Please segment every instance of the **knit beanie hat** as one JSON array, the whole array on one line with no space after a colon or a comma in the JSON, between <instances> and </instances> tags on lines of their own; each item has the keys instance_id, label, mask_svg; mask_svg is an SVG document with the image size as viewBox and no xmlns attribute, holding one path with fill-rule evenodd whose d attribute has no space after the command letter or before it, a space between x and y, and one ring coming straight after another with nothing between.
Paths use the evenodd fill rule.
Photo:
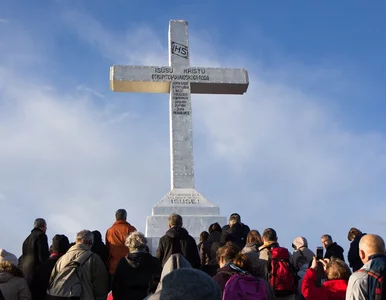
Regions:
<instances>
[{"instance_id":1,"label":"knit beanie hat","mask_svg":"<svg viewBox=\"0 0 386 300\"><path fill-rule=\"evenodd\" d=\"M293 245L297 247L295 248L298 249L302 247L308 247L308 243L306 239L306 238L300 236L296 238L293 241Z\"/></svg>"},{"instance_id":2,"label":"knit beanie hat","mask_svg":"<svg viewBox=\"0 0 386 300\"><path fill-rule=\"evenodd\" d=\"M3 262L7 261L9 262L13 265L17 267L18 265L18 261L17 257L13 254L9 252L4 249L0 249L0 263Z\"/></svg>"},{"instance_id":3,"label":"knit beanie hat","mask_svg":"<svg viewBox=\"0 0 386 300\"><path fill-rule=\"evenodd\" d=\"M160 300L178 300L182 299L187 300L221 300L222 297L220 289L218 285L210 276L203 272L195 269L186 268L182 268L173 271L164 278L162 282L163 287L161 293Z\"/></svg>"}]
</instances>

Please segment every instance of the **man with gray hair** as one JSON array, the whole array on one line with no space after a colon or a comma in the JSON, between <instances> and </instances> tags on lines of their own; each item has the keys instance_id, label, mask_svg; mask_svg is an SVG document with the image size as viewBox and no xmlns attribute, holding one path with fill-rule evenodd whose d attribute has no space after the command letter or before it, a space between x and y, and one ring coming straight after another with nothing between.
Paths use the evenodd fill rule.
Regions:
<instances>
[{"instance_id":1,"label":"man with gray hair","mask_svg":"<svg viewBox=\"0 0 386 300\"><path fill-rule=\"evenodd\" d=\"M57 262L51 274L50 283L47 293L47 299L60 299L57 297L79 297L80 300L87 300L91 299L100 300L105 300L107 296L109 283L108 274L105 265L99 256L95 254L90 250L93 243L93 233L88 230L81 230L76 236L76 242ZM70 272L75 268L75 274Z\"/></svg>"},{"instance_id":2,"label":"man with gray hair","mask_svg":"<svg viewBox=\"0 0 386 300\"><path fill-rule=\"evenodd\" d=\"M333 257L340 259L343 261L345 261L343 253L344 253L344 249L335 242L333 240L330 234L324 234L321 238L322 245L325 247L326 251L324 257L326 259L330 259Z\"/></svg>"},{"instance_id":3,"label":"man with gray hair","mask_svg":"<svg viewBox=\"0 0 386 300\"><path fill-rule=\"evenodd\" d=\"M127 222L127 213L125 209L118 209L115 214L115 223L107 230L105 239L106 245L109 251L109 258L108 263L109 273L111 277L114 275L119 260L129 254L129 251L125 244L126 237L131 233L137 231L136 228Z\"/></svg>"},{"instance_id":4,"label":"man with gray hair","mask_svg":"<svg viewBox=\"0 0 386 300\"><path fill-rule=\"evenodd\" d=\"M346 293L346 300L356 300L379 299L383 299L386 292L384 285L386 278L386 267L385 244L384 240L380 236L373 234L367 234L360 239L359 246L359 256L364 264L362 268L352 274L349 279L348 287Z\"/></svg>"},{"instance_id":5,"label":"man with gray hair","mask_svg":"<svg viewBox=\"0 0 386 300\"><path fill-rule=\"evenodd\" d=\"M19 267L23 272L28 284L30 289L33 278L36 269L48 259L50 255L48 241L46 233L47 229L47 225L46 221L42 218L37 218L34 222L34 227L29 235L23 243L22 250L22 254L19 260Z\"/></svg>"},{"instance_id":6,"label":"man with gray hair","mask_svg":"<svg viewBox=\"0 0 386 300\"><path fill-rule=\"evenodd\" d=\"M172 254L181 253L189 262L193 268L200 268L200 259L197 245L193 237L189 235L188 231L183 227L183 221L181 216L175 213L169 216L168 221L169 229L164 236L160 239L157 251L156 252L156 256L161 262L163 267Z\"/></svg>"}]
</instances>

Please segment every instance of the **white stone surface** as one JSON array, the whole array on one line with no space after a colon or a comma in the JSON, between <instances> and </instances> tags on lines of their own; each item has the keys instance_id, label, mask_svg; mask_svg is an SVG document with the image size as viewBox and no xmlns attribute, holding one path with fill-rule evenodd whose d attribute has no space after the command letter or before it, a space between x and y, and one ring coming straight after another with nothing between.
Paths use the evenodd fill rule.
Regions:
<instances>
[{"instance_id":1,"label":"white stone surface","mask_svg":"<svg viewBox=\"0 0 386 300\"><path fill-rule=\"evenodd\" d=\"M168 229L168 218L170 214L175 213L180 214L183 218L183 225L192 236L198 241L199 236L202 231L207 230L210 225L217 222L222 226L226 224L227 220L226 218L220 215L219 207L215 205L194 189L174 189L167 194L153 207L152 216L147 217L146 224L146 236L149 241L149 247L153 254L155 253L160 238L165 234Z\"/></svg>"}]
</instances>

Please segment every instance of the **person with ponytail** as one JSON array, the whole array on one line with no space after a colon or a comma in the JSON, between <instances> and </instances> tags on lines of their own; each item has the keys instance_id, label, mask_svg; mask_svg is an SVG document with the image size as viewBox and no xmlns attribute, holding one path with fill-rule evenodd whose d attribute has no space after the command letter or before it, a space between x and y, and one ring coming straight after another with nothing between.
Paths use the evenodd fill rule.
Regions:
<instances>
[{"instance_id":1,"label":"person with ponytail","mask_svg":"<svg viewBox=\"0 0 386 300\"><path fill-rule=\"evenodd\" d=\"M233 274L237 273L238 267L232 262L237 258L237 262L240 263L240 256L237 255L240 253L240 248L235 244L231 242L227 242L224 246L218 249L217 254L217 258L219 266L217 273L213 278L217 283L220 287L221 292L223 293L226 283Z\"/></svg>"},{"instance_id":2,"label":"person with ponytail","mask_svg":"<svg viewBox=\"0 0 386 300\"><path fill-rule=\"evenodd\" d=\"M268 283L265 279L255 277L253 274L254 269L250 263L248 257L240 252L240 248L235 244L231 242L227 242L224 246L219 249L217 254L219 267L217 274L212 278L217 282L224 297L228 297L233 295L232 288L228 287L227 283L233 275L238 274L246 278L247 282L254 278L253 284L262 288L262 290L258 290L257 291L255 287L253 291L259 294L264 295L263 299L274 299L274 295L273 291ZM239 296L249 292L250 292L248 288L245 291L241 290L238 293ZM223 294L226 290L227 295ZM236 286L241 288L242 286ZM231 298L234 299L239 299L237 298Z\"/></svg>"},{"instance_id":3,"label":"person with ponytail","mask_svg":"<svg viewBox=\"0 0 386 300\"><path fill-rule=\"evenodd\" d=\"M219 249L217 253L217 257L220 268L218 269L217 273L213 278L219 285L223 293L226 283L233 274L239 273L243 273L247 272L252 274L253 270L249 263L248 259L245 255L240 252L241 249L234 243L228 241L224 246Z\"/></svg>"}]
</instances>

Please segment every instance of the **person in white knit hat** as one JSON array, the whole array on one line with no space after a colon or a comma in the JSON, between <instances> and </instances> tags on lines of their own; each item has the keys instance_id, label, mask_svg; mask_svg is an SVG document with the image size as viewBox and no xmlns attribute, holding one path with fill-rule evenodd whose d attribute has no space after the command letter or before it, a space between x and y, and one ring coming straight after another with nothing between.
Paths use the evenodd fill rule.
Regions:
<instances>
[{"instance_id":1,"label":"person in white knit hat","mask_svg":"<svg viewBox=\"0 0 386 300\"><path fill-rule=\"evenodd\" d=\"M4 249L0 249L0 289L5 299L10 300L31 300L31 296L30 291L28 287L27 282L24 278L21 270L17 267L18 263L17 257L13 254L9 252Z\"/></svg>"},{"instance_id":2,"label":"person in white knit hat","mask_svg":"<svg viewBox=\"0 0 386 300\"><path fill-rule=\"evenodd\" d=\"M294 239L292 243L293 253L293 257L295 266L297 266L297 262L299 258L303 256L306 257L308 265L309 263L310 265L315 255L308 247L308 243L306 238L299 236Z\"/></svg>"}]
</instances>

